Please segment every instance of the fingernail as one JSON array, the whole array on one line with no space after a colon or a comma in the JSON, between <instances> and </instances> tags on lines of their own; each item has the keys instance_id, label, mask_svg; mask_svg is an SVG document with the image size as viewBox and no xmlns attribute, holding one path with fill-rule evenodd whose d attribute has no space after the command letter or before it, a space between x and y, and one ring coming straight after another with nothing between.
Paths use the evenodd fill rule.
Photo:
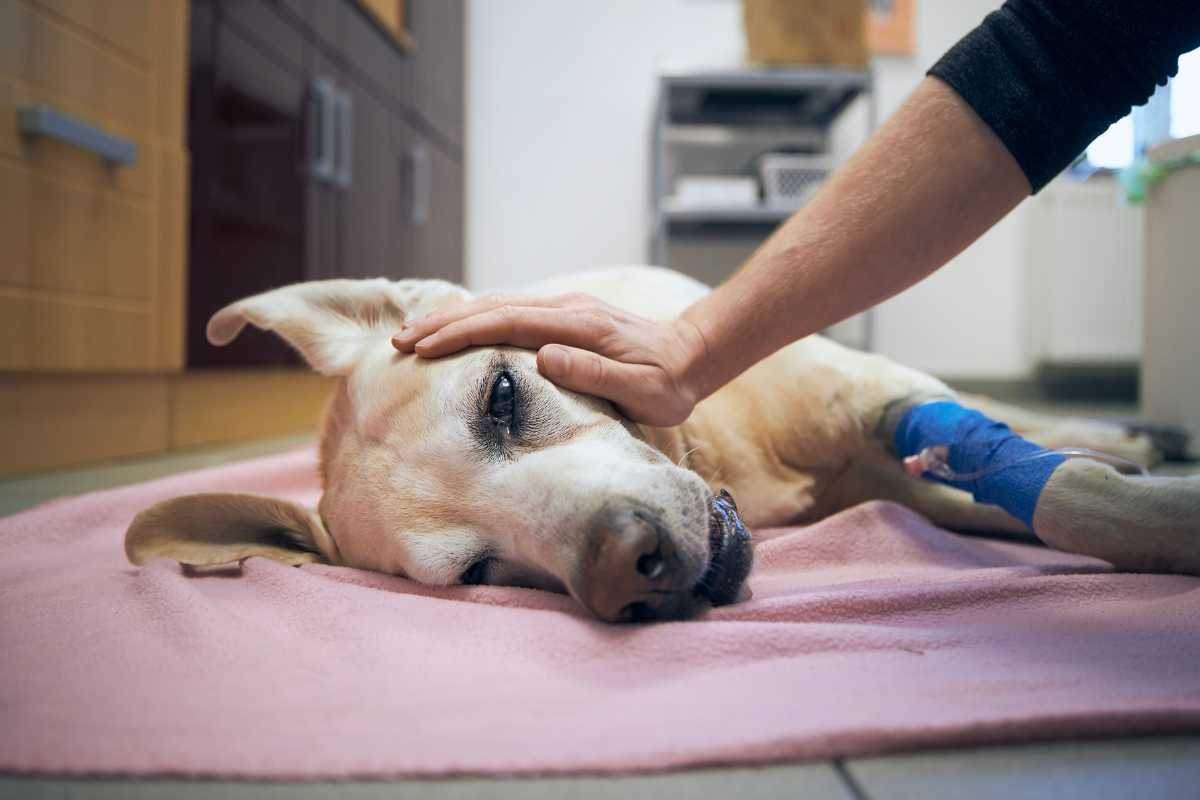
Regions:
<instances>
[{"instance_id":1,"label":"fingernail","mask_svg":"<svg viewBox=\"0 0 1200 800\"><path fill-rule=\"evenodd\" d=\"M566 350L560 347L554 346L545 346L541 351L543 363L548 372L559 374L565 372L568 360L568 356Z\"/></svg>"}]
</instances>

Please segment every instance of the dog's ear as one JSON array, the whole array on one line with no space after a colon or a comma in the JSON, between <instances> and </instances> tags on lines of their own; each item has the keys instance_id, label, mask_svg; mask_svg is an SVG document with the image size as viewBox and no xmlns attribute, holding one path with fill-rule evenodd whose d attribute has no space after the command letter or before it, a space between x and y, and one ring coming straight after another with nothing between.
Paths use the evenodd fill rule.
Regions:
<instances>
[{"instance_id":1,"label":"dog's ear","mask_svg":"<svg viewBox=\"0 0 1200 800\"><path fill-rule=\"evenodd\" d=\"M365 280L337 279L296 284L249 297L225 307L213 315L207 326L208 341L219 346L227 344L237 337L247 323L275 332L296 348L314 369L326 375L344 375L350 372L365 346L379 338L394 335L404 321L469 298L465 289L441 280L410 279L395 281L380 278Z\"/></svg>"},{"instance_id":2,"label":"dog's ear","mask_svg":"<svg viewBox=\"0 0 1200 800\"><path fill-rule=\"evenodd\" d=\"M125 547L127 557L133 564L141 564L153 558L165 557L187 565L202 566L232 563L250 556L264 556L292 565L316 562L339 564L340 558L336 544L315 511L287 501L246 494L208 493L181 497L159 503L137 515L126 532Z\"/></svg>"}]
</instances>

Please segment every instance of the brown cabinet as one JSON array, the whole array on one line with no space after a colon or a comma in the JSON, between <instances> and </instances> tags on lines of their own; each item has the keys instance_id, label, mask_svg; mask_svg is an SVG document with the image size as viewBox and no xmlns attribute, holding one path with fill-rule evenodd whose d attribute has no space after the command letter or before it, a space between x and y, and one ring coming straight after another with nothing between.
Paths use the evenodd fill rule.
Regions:
<instances>
[{"instance_id":1,"label":"brown cabinet","mask_svg":"<svg viewBox=\"0 0 1200 800\"><path fill-rule=\"evenodd\" d=\"M180 344L187 161L183 140L184 41L186 18L185 0L131 0L121 3L0 0L0 205L5 209L0 222L0 369L48 371L158 369L180 366ZM126 153L119 160L104 154L110 145Z\"/></svg>"},{"instance_id":2,"label":"brown cabinet","mask_svg":"<svg viewBox=\"0 0 1200 800\"><path fill-rule=\"evenodd\" d=\"M312 425L329 390L327 380L292 366L296 359L274 336L250 331L229 348L210 347L204 339L204 323L216 308L248 294L296 281L343 276L433 276L462 280L462 0L407 1L412 32L407 50L356 0L0 0L0 415L11 424L0 448L0 475L302 430ZM20 132L29 109L47 111L40 133ZM223 364L239 369L182 369ZM285 369L241 369L274 364Z\"/></svg>"},{"instance_id":3,"label":"brown cabinet","mask_svg":"<svg viewBox=\"0 0 1200 800\"><path fill-rule=\"evenodd\" d=\"M290 363L296 358L271 337L250 333L229 348L217 349L204 342L204 321L223 304L252 293L296 281L340 277L383 277L435 276L461 282L463 266L462 110L463 0L410 3L414 48L406 49L354 0L192 0L190 142L194 155L190 249L188 362L191 366Z\"/></svg>"},{"instance_id":4,"label":"brown cabinet","mask_svg":"<svg viewBox=\"0 0 1200 800\"><path fill-rule=\"evenodd\" d=\"M414 95L418 114L431 125L438 135L446 137L454 146L461 148L463 143L464 83L464 58L465 12L464 3L456 0L406 0L406 24L416 43L413 73Z\"/></svg>"}]
</instances>

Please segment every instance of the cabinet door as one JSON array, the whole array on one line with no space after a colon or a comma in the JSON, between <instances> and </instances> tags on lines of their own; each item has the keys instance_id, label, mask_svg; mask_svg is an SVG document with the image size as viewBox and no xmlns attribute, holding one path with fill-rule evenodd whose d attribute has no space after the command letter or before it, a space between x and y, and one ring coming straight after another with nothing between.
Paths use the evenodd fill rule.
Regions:
<instances>
[{"instance_id":1,"label":"cabinet door","mask_svg":"<svg viewBox=\"0 0 1200 800\"><path fill-rule=\"evenodd\" d=\"M354 82L372 93L385 105L394 110L412 105L412 53L403 49L399 42L379 22L372 19L373 14L357 2L344 2L337 5L341 12L338 33L342 37L337 50L343 54Z\"/></svg>"},{"instance_id":2,"label":"cabinet door","mask_svg":"<svg viewBox=\"0 0 1200 800\"><path fill-rule=\"evenodd\" d=\"M314 49L312 53L311 68L306 78L306 162L304 194L306 198L306 243L304 280L318 280L342 277L342 191L319 163L323 161L331 171L336 165L336 116L332 106L343 77L341 69L322 52Z\"/></svg>"},{"instance_id":3,"label":"cabinet door","mask_svg":"<svg viewBox=\"0 0 1200 800\"><path fill-rule=\"evenodd\" d=\"M343 274L349 277L402 277L407 269L409 248L396 248L394 232L401 208L396 206L401 178L394 137L393 115L368 91L355 82L344 90L351 99L351 106L343 112L350 116L351 169L342 186L344 215L343 238Z\"/></svg>"},{"instance_id":4,"label":"cabinet door","mask_svg":"<svg viewBox=\"0 0 1200 800\"><path fill-rule=\"evenodd\" d=\"M414 101L417 112L456 145L462 146L463 116L465 6L463 0L407 0L405 8L407 26L416 43L413 70Z\"/></svg>"},{"instance_id":5,"label":"cabinet door","mask_svg":"<svg viewBox=\"0 0 1200 800\"><path fill-rule=\"evenodd\" d=\"M305 195L305 125L306 91L303 38L279 18L275 6L258 0L231 3L193 0L193 24L189 130L194 162L190 240L191 266L188 283L188 364L193 366L284 363L296 361L290 350L274 336L249 330L224 349L213 347L205 340L204 329L208 318L221 307L246 296L303 279L307 243ZM259 33L274 31L269 44L259 38Z\"/></svg>"},{"instance_id":6,"label":"cabinet door","mask_svg":"<svg viewBox=\"0 0 1200 800\"><path fill-rule=\"evenodd\" d=\"M117 8L102 4L56 2L40 4L0 0L0 147L0 335L0 369L41 370L122 370L178 366L178 336L164 340L161 334L180 318L186 161L182 138L183 61L186 8L180 1L131 0ZM133 163L110 163L87 143L67 144L46 131L18 133L19 109L34 105L137 146Z\"/></svg>"},{"instance_id":7,"label":"cabinet door","mask_svg":"<svg viewBox=\"0 0 1200 800\"><path fill-rule=\"evenodd\" d=\"M415 137L409 155L410 183L410 213L413 254L410 274L415 277L440 278L458 283L463 281L463 179L461 166L427 141Z\"/></svg>"}]
</instances>

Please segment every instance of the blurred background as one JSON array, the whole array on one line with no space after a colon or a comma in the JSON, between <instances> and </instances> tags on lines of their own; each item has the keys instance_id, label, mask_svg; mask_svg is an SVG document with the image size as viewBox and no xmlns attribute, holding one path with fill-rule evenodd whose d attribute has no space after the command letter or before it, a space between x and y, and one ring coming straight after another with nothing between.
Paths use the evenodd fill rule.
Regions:
<instances>
[{"instance_id":1,"label":"blurred background","mask_svg":"<svg viewBox=\"0 0 1200 800\"><path fill-rule=\"evenodd\" d=\"M310 438L328 387L272 337L252 332L224 350L206 345L203 324L216 308L248 294L296 281L336 277L441 277L480 291L513 289L542 277L609 264L659 263L718 284L898 106L937 58L998 5L1000 0L514 0L0 0L0 397L6 427L0 467L10 489L30 492L42 473L93 464L87 487L131 476L143 458L192 454L180 464L209 463ZM1200 370L1196 363L1200 194L1200 52L1184 56L1178 77L1095 142L1070 169L931 279L828 333L849 344L876 351L970 389L1050 405L1068 400L1200 431Z\"/></svg>"}]
</instances>

